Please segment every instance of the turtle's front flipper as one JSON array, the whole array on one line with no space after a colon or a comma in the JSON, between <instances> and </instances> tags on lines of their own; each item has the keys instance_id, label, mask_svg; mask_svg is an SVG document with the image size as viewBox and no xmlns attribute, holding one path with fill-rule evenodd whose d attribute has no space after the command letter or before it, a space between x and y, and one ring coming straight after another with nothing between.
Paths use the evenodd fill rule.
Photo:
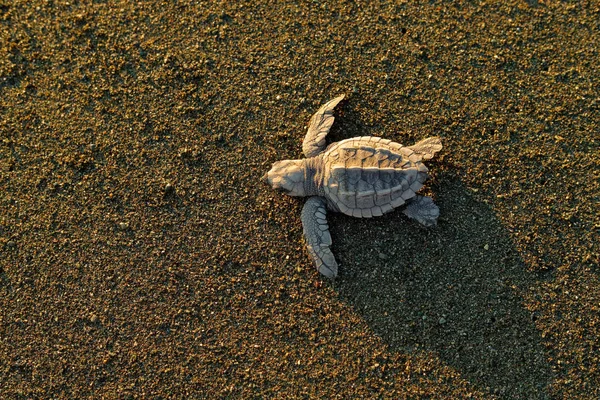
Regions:
<instances>
[{"instance_id":1,"label":"turtle's front flipper","mask_svg":"<svg viewBox=\"0 0 600 400\"><path fill-rule=\"evenodd\" d=\"M316 196L308 198L302 210L301 217L307 247L316 267L320 273L330 278L336 278L338 270L338 265L330 249L332 242L326 218L326 201L321 197Z\"/></svg>"},{"instance_id":2,"label":"turtle's front flipper","mask_svg":"<svg viewBox=\"0 0 600 400\"><path fill-rule=\"evenodd\" d=\"M313 157L322 152L326 146L325 138L329 131L334 121L333 110L336 106L344 97L344 95L342 95L324 104L313 116L310 121L307 134L304 139L302 148L303 152L306 157Z\"/></svg>"},{"instance_id":3,"label":"turtle's front flipper","mask_svg":"<svg viewBox=\"0 0 600 400\"><path fill-rule=\"evenodd\" d=\"M403 212L406 215L410 218L414 219L418 222L427 227L433 226L437 224L437 219L439 215L439 208L430 197L420 196L416 196L408 205Z\"/></svg>"}]
</instances>

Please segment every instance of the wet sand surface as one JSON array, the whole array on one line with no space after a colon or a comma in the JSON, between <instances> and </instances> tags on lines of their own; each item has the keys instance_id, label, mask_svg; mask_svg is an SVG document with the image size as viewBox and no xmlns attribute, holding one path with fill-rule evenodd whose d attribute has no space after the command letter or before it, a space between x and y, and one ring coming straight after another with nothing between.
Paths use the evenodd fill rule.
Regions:
<instances>
[{"instance_id":1,"label":"wet sand surface","mask_svg":"<svg viewBox=\"0 0 600 400\"><path fill-rule=\"evenodd\" d=\"M600 395L600 272L599 268L600 194L600 6L595 2L387 2L358 5L349 1L240 2L0 1L0 398L424 398L597 399ZM328 216L341 275L335 282L319 277L303 246L300 212L303 202L270 190L260 179L275 160L300 157L307 121L322 103L340 94L348 97L337 109L330 141L364 135L381 136L408 145L428 136L440 135L445 149L428 164L432 177L423 192L433 196L442 213L437 228L424 229L397 212L370 221L333 214Z\"/></svg>"}]
</instances>

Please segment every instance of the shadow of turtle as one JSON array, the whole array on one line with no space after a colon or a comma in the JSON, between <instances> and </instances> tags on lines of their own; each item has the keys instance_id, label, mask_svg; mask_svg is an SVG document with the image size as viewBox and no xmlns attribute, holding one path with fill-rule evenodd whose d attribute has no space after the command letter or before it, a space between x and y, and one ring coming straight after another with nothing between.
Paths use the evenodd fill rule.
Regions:
<instances>
[{"instance_id":1,"label":"shadow of turtle","mask_svg":"<svg viewBox=\"0 0 600 400\"><path fill-rule=\"evenodd\" d=\"M536 317L526 310L519 293L527 289L536 278L528 273L507 232L487 205L474 200L469 190L454 176L439 175L440 184L433 183L434 197L442 212L437 228L423 228L397 210L383 218L363 220L332 213L328 216L334 244L333 250L340 264L340 276L334 285L341 297L355 308L390 347L391 351L432 353L480 389L507 398L543 399L548 397L547 388L551 380L551 372L539 333L534 326Z\"/></svg>"}]
</instances>

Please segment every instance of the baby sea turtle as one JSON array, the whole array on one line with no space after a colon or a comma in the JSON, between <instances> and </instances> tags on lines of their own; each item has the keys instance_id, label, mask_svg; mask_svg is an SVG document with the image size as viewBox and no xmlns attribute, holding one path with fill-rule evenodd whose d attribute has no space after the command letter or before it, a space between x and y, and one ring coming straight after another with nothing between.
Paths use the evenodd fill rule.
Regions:
<instances>
[{"instance_id":1,"label":"baby sea turtle","mask_svg":"<svg viewBox=\"0 0 600 400\"><path fill-rule=\"evenodd\" d=\"M324 104L311 119L302 147L306 159L277 161L265 176L271 187L292 196L310 196L303 207L301 216L305 238L309 252L319 272L329 278L337 277L338 265L330 249L332 242L326 217L326 209L357 217L369 218L382 215L406 204L404 214L426 226L434 226L437 222L439 210L430 197L416 195L428 177L427 168L421 161L430 159L443 147L438 137L431 137L407 147L383 138L369 136L357 137L326 145L325 138L334 122L333 109L345 97L342 95Z\"/></svg>"}]
</instances>

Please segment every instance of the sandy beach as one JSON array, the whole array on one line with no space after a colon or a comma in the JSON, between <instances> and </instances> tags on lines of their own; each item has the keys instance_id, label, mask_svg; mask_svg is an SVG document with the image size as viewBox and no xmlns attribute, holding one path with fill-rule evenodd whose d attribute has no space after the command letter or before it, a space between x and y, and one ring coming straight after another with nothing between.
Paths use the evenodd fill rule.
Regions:
<instances>
[{"instance_id":1,"label":"sandy beach","mask_svg":"<svg viewBox=\"0 0 600 400\"><path fill-rule=\"evenodd\" d=\"M352 398L411 399L599 399L600 393L600 4L596 2L518 1L503 2L309 1L50 1L0 0L0 399ZM300 213L305 199L288 197L269 188L260 178L276 160L302 158L302 143L310 117L325 102L341 94L347 97L337 108L329 143L356 136L379 136L409 145L429 136L440 136L445 149L427 164L432 175L422 193L433 196L442 213L436 228L423 228L398 211L379 218L359 219L328 213L334 252L341 269L334 282L317 274L304 246Z\"/></svg>"}]
</instances>

